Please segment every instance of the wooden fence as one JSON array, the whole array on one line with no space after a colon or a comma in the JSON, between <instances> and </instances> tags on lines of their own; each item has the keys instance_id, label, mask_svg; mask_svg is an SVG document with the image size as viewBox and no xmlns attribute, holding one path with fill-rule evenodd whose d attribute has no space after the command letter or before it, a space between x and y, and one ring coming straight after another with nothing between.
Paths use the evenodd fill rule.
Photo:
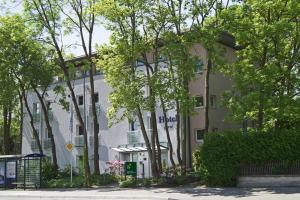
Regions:
<instances>
[{"instance_id":1,"label":"wooden fence","mask_svg":"<svg viewBox=\"0 0 300 200\"><path fill-rule=\"evenodd\" d=\"M265 175L300 175L300 160L295 160L297 161L268 161L263 163L257 164L250 164L244 165L240 167L240 176L246 176Z\"/></svg>"}]
</instances>

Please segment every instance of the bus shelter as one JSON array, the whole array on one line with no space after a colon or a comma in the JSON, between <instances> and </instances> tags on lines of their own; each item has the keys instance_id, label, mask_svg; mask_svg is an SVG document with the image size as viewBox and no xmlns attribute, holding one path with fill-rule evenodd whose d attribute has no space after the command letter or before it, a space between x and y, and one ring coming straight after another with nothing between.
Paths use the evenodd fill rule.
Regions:
<instances>
[{"instance_id":1,"label":"bus shelter","mask_svg":"<svg viewBox=\"0 0 300 200\"><path fill-rule=\"evenodd\" d=\"M41 186L41 175L42 161L43 155L39 154L29 154L27 155L8 155L0 156L0 188L8 189L17 188L21 188L25 189L29 187L40 188Z\"/></svg>"}]
</instances>

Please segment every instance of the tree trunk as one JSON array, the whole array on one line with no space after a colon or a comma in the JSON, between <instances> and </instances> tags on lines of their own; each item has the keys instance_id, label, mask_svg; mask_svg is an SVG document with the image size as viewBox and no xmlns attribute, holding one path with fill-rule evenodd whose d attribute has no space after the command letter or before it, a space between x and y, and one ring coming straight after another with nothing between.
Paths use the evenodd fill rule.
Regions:
<instances>
[{"instance_id":1,"label":"tree trunk","mask_svg":"<svg viewBox=\"0 0 300 200\"><path fill-rule=\"evenodd\" d=\"M23 134L23 130L24 114L24 110L23 110L24 108L23 103L22 96L19 91L18 91L20 106L20 120L19 124L20 122L19 130L20 136L19 134L20 140L19 138L20 144L18 153L21 154L22 152L22 146Z\"/></svg>"},{"instance_id":2,"label":"tree trunk","mask_svg":"<svg viewBox=\"0 0 300 200\"><path fill-rule=\"evenodd\" d=\"M52 156L53 164L56 170L58 170L59 167L58 166L56 150L56 146L52 129L49 118L48 114L48 110L47 106L46 106L42 96L39 92L34 86L33 88L34 90L37 95L37 96L39 100L40 101L44 116L46 126L47 128L49 138L50 136L51 146Z\"/></svg>"},{"instance_id":3,"label":"tree trunk","mask_svg":"<svg viewBox=\"0 0 300 200\"><path fill-rule=\"evenodd\" d=\"M156 161L155 157L153 157L153 150L155 153L155 149L154 149L150 146L154 143L150 144L150 143L147 133L144 123L142 113L140 108L138 106L138 116L141 127L142 134L146 145L149 158L151 164L151 168L152 176L154 177L158 177L158 173ZM151 143L152 141L152 135L154 134L151 134Z\"/></svg>"},{"instance_id":4,"label":"tree trunk","mask_svg":"<svg viewBox=\"0 0 300 200\"><path fill-rule=\"evenodd\" d=\"M99 161L99 135L98 137L99 130L99 126L97 114L96 109L96 105L95 98L94 93L95 95L94 82L94 77L93 67L92 63L90 64L89 77L90 77L91 97L93 121L94 145L94 174L98 175L100 174Z\"/></svg>"},{"instance_id":5,"label":"tree trunk","mask_svg":"<svg viewBox=\"0 0 300 200\"><path fill-rule=\"evenodd\" d=\"M80 113L79 107L76 98L76 96L73 89L71 84L70 81L67 81L67 84L70 91L76 114L79 124L83 129L84 146L83 157L84 163L85 177L86 177L85 181L86 186L90 186L91 184L90 174L90 170L88 154L88 144L87 131L85 125L85 124Z\"/></svg>"},{"instance_id":6,"label":"tree trunk","mask_svg":"<svg viewBox=\"0 0 300 200\"><path fill-rule=\"evenodd\" d=\"M179 99L175 99L176 105L176 119L177 117L176 124L176 132L177 148L176 150L178 163L181 167L183 163L181 153L181 135L180 137L181 129L181 121L180 108L180 104L178 100ZM170 74L172 81L174 85L178 84L175 78L175 77L172 65L172 61L170 59ZM178 92L175 86L175 93L179 93Z\"/></svg>"},{"instance_id":7,"label":"tree trunk","mask_svg":"<svg viewBox=\"0 0 300 200\"><path fill-rule=\"evenodd\" d=\"M34 121L33 116L30 110L30 108L28 104L27 98L25 94L25 93L24 89L22 92L23 94L23 98L25 105L26 110L30 119L30 124L33 132L33 136L35 139L37 143L40 155L41 154L43 154L43 151L40 140L39 135L36 130L34 125Z\"/></svg>"},{"instance_id":8,"label":"tree trunk","mask_svg":"<svg viewBox=\"0 0 300 200\"><path fill-rule=\"evenodd\" d=\"M161 153L161 151L160 144L157 126L156 113L157 112L153 111L151 112L152 130L152 134L154 135L155 139L155 141L157 152L155 151L156 156L157 160L158 173L159 177L162 172L162 168Z\"/></svg>"},{"instance_id":9,"label":"tree trunk","mask_svg":"<svg viewBox=\"0 0 300 200\"><path fill-rule=\"evenodd\" d=\"M8 113L7 128L8 137L9 145L9 153L15 153L16 143L16 141L13 141L11 137L11 131L12 115L12 107L10 104L8 108Z\"/></svg>"},{"instance_id":10,"label":"tree trunk","mask_svg":"<svg viewBox=\"0 0 300 200\"><path fill-rule=\"evenodd\" d=\"M180 131L181 127L180 125L181 121L180 119L179 104L178 100L176 100L176 114L177 112L176 119L177 117L176 131L177 147L177 157L179 165L182 166L183 162L182 164L181 149L181 142Z\"/></svg>"},{"instance_id":11,"label":"tree trunk","mask_svg":"<svg viewBox=\"0 0 300 200\"><path fill-rule=\"evenodd\" d=\"M208 133L209 131L209 111L210 95L210 80L211 64L211 59L208 59L207 70L206 69L205 86L205 133Z\"/></svg>"},{"instance_id":12,"label":"tree trunk","mask_svg":"<svg viewBox=\"0 0 300 200\"><path fill-rule=\"evenodd\" d=\"M173 156L173 147L172 142L170 136L168 124L167 119L167 112L166 110L164 101L162 97L160 95L160 98L162 106L164 118L164 122L166 133L168 143L169 151L170 155L169 156L172 166L174 167L176 166Z\"/></svg>"},{"instance_id":13,"label":"tree trunk","mask_svg":"<svg viewBox=\"0 0 300 200\"><path fill-rule=\"evenodd\" d=\"M4 153L5 155L9 155L10 153L10 135L9 128L10 130L9 125L8 118L9 118L8 116L9 110L7 106L3 106L3 122L4 120L3 127L3 140L4 146L3 144L4 148Z\"/></svg>"},{"instance_id":14,"label":"tree trunk","mask_svg":"<svg viewBox=\"0 0 300 200\"><path fill-rule=\"evenodd\" d=\"M183 171L184 173L186 169L188 162L187 164L188 159L187 158L187 149L189 148L187 144L188 141L186 140L188 139L187 136L189 133L189 129L188 118L187 113L188 115L188 110L185 110L182 119L181 123L183 124L182 141L182 157L183 167ZM187 94L189 94L189 83L187 77L183 77L183 86Z\"/></svg>"},{"instance_id":15,"label":"tree trunk","mask_svg":"<svg viewBox=\"0 0 300 200\"><path fill-rule=\"evenodd\" d=\"M85 185L87 186L91 186L90 169L88 157L88 143L87 132L85 124L82 117L80 113L79 107L77 102L75 93L71 83L70 80L68 69L68 68L64 59L62 53L58 44L56 40L55 35L51 34L51 36L53 40L55 48L59 58L60 64L60 66L67 80L66 81L67 86L71 94L72 101L74 106L76 115L80 126L83 128L84 148L83 154L85 177Z\"/></svg>"},{"instance_id":16,"label":"tree trunk","mask_svg":"<svg viewBox=\"0 0 300 200\"><path fill-rule=\"evenodd\" d=\"M263 128L264 112L264 95L262 90L260 90L259 99L258 115L257 117L258 121L258 130L262 130Z\"/></svg>"}]
</instances>

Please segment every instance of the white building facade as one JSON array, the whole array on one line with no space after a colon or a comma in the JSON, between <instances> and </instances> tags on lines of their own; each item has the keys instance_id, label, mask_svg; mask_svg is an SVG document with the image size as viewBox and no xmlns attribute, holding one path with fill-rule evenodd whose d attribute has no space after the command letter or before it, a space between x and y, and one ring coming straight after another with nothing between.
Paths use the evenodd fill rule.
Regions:
<instances>
[{"instance_id":1,"label":"white building facade","mask_svg":"<svg viewBox=\"0 0 300 200\"><path fill-rule=\"evenodd\" d=\"M146 177L151 176L150 164L147 152L138 122L130 122L127 120L122 121L108 128L108 123L107 112L110 105L108 98L113 89L106 82L103 74L98 73L94 77L95 95L99 126L99 154L100 172L104 173L108 168L107 162L112 161L132 161L137 162L138 170L138 177ZM205 81L207 61L207 52L204 47L198 44L191 49L191 53L197 55L202 61L203 66L199 67L196 72L195 80L189 83L189 87L191 94L196 97L196 105L195 112L197 113L190 117L190 130L187 142L190 150L186 152L190 155L197 146L202 143L205 124L204 113L204 104L209 103L209 111L210 131L233 129L239 127L225 121L226 109L222 108L219 103L222 95L225 90L231 89L231 83L230 79L217 72L212 73L210 77L210 103L205 101ZM51 108L51 110L48 114L51 120L52 129L56 146L58 164L61 169L72 164L73 167L78 170L82 169L83 141L83 131L76 119L76 114L73 108L67 87L63 81L55 81L49 88L47 92L47 101ZM73 86L83 119L85 119L88 136L89 159L91 170L93 170L93 130L91 106L91 96L88 76L83 76L79 74L77 78L72 81ZM156 109L157 115L158 129L162 152L162 163L166 166L170 166L169 155L164 120L168 121L169 130L173 146L173 157L177 163L176 147L177 149L176 134L176 112L172 110L168 112L168 118L164 119L162 110L158 104ZM51 157L51 143L48 136L39 100L33 92L28 91L27 100L34 117L34 125L39 134L40 139L44 152L47 156ZM24 110L25 115L23 125L22 153L26 154L38 152L37 144L32 135L32 130L28 113ZM54 89L58 84L65 88L66 101L70 102L68 111L58 102L62 96L55 93ZM230 60L234 60L235 49L229 45L224 45L226 52L226 57ZM149 137L151 133L150 118L150 113L144 112L143 115L147 131ZM69 142L75 145L71 152L67 150L66 146Z\"/></svg>"}]
</instances>

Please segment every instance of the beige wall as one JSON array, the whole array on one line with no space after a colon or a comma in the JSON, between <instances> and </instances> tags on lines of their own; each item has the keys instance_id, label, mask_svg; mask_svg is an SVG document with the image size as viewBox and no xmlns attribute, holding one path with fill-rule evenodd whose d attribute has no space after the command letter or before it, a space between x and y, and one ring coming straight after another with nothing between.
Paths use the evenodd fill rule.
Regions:
<instances>
[{"instance_id":1,"label":"beige wall","mask_svg":"<svg viewBox=\"0 0 300 200\"><path fill-rule=\"evenodd\" d=\"M211 131L216 128L219 130L224 130L240 128L237 124L234 124L224 120L227 113L227 109L221 106L221 101L223 93L227 90L231 89L232 83L230 79L222 74L218 72L211 72L210 79L210 95L216 95L217 101L216 108L209 108L209 130ZM204 65L202 74L197 74L194 80L190 82L189 87L191 95L195 96L198 95L203 96L204 104L206 106L205 91L205 80L207 65L207 52L205 48L199 44L193 46L191 50L191 54L199 56L203 61ZM191 145L192 153L200 143L196 141L196 129L205 129L205 107L201 108L196 108L195 110L197 114L190 118L191 141ZM226 61L233 62L235 59L235 50L226 46L222 46L222 51L225 50L225 57Z\"/></svg>"}]
</instances>

